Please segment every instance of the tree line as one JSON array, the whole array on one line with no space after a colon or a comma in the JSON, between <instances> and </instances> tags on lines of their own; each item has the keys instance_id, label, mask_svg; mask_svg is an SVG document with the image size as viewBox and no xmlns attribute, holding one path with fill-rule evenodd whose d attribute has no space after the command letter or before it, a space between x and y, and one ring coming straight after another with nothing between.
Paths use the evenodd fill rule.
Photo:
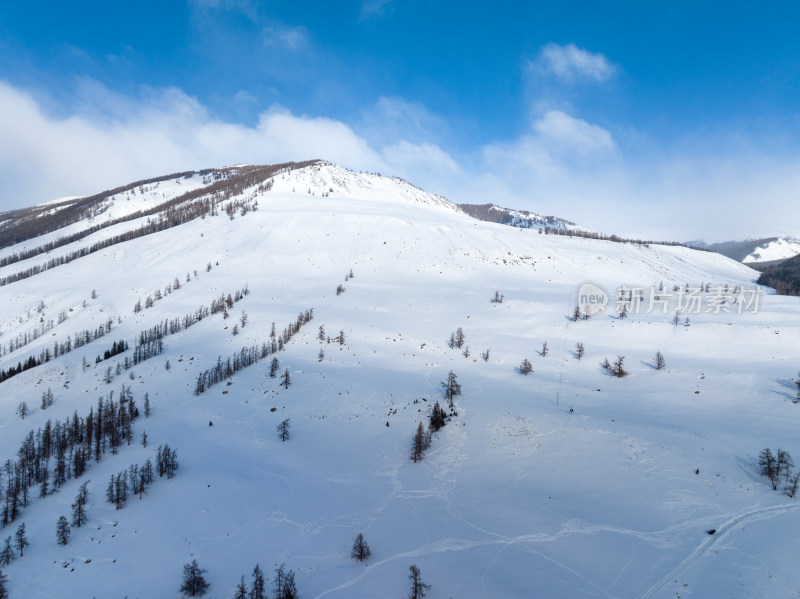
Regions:
<instances>
[{"instance_id":1,"label":"tree line","mask_svg":"<svg viewBox=\"0 0 800 599\"><path fill-rule=\"evenodd\" d=\"M0 369L0 383L27 370L37 367L59 357L103 336L111 331L112 325L111 318L106 323L106 324L93 331L86 330L75 335L74 341L68 336L66 341L61 342L55 341L51 352L50 348L46 348L41 351L38 357L32 355L23 361L18 362L17 366L6 369ZM119 342L114 342L117 347Z\"/></svg>"},{"instance_id":2,"label":"tree line","mask_svg":"<svg viewBox=\"0 0 800 599\"><path fill-rule=\"evenodd\" d=\"M58 420L53 423L48 419L43 428L28 432L18 451L16 460L7 459L2 468L3 477L0 481L0 494L3 498L1 523L3 527L16 520L30 501L32 487L39 486L39 496L43 497L55 492L68 480L82 476L90 465L92 458L98 463L107 451L116 454L123 443L131 444L133 436L133 421L139 416L131 389L123 385L118 400L113 400L113 390L107 398L99 397L96 409L92 407L86 417L79 417L77 411L63 423Z\"/></svg>"},{"instance_id":3,"label":"tree line","mask_svg":"<svg viewBox=\"0 0 800 599\"><path fill-rule=\"evenodd\" d=\"M313 308L299 314L296 320L283 329L280 335L276 334L274 323L270 334L270 341L242 348L239 352L230 356L224 361L219 356L215 366L198 374L194 391L195 395L199 395L203 393L209 388L232 376L237 372L256 363L261 360L284 349L285 344L289 342L294 335L299 332L302 326L313 319Z\"/></svg>"},{"instance_id":4,"label":"tree line","mask_svg":"<svg viewBox=\"0 0 800 599\"><path fill-rule=\"evenodd\" d=\"M59 239L29 251L28 258L77 241L102 229L133 220L155 215L159 217L155 220L150 220L136 229L119 234L59 257L54 257L46 262L0 279L1 286L25 279L50 269L73 261L114 245L166 230L208 215L216 215L218 204L233 197L273 176L285 168L302 168L314 163L312 162L290 163L240 168L237 174L225 180L215 182L208 186L192 190L169 201L149 209L138 211ZM32 231L22 239L17 239L8 245L48 232L46 228ZM95 202L105 200L109 193L93 196ZM73 222L78 222L81 218L75 218Z\"/></svg>"}]
</instances>

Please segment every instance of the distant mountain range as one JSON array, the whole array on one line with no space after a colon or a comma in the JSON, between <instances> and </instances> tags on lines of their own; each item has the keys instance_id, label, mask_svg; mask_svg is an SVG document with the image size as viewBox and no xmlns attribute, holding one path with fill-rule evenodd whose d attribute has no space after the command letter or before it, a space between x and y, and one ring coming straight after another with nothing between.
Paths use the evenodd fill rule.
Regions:
<instances>
[{"instance_id":1,"label":"distant mountain range","mask_svg":"<svg viewBox=\"0 0 800 599\"><path fill-rule=\"evenodd\" d=\"M752 239L740 241L731 241L709 244L699 240L688 242L687 245L710 250L725 255L742 263L764 265L775 264L800 254L800 240L787 237L772 237L768 238Z\"/></svg>"}]
</instances>

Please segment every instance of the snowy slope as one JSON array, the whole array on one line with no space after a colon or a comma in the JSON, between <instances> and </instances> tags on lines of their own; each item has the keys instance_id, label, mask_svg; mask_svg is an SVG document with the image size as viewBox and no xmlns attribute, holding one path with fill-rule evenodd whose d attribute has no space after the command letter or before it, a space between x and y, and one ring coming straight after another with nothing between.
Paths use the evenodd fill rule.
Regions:
<instances>
[{"instance_id":1,"label":"snowy slope","mask_svg":"<svg viewBox=\"0 0 800 599\"><path fill-rule=\"evenodd\" d=\"M787 238L779 238L762 245L757 248L741 261L745 263L765 262L788 259L800 254L800 241Z\"/></svg>"},{"instance_id":2,"label":"snowy slope","mask_svg":"<svg viewBox=\"0 0 800 599\"><path fill-rule=\"evenodd\" d=\"M154 404L152 416L135 421L136 436L146 430L151 446L131 445L89 467L89 524L73 530L68 546L56 545L55 522L68 514L81 480L69 480L57 494L33 499L22 515L31 545L6 571L12 597L177 597L182 565L195 558L208 571L212 597L230 597L239 578L259 562L268 574L281 562L295 571L300 597L399 597L407 594L407 568L415 562L432 588L428 597L559 597L794 596L800 583L791 533L800 527L800 503L774 491L756 469L756 454L766 446L798 452L796 432L800 418L791 381L800 364L798 299L764 294L758 313L692 313L690 326L671 324L672 312L634 315L622 321L609 312L578 323L569 319L579 285L588 280L612 293L616 288L707 284L752 287L758 273L722 255L679 247L641 246L556 236L474 220L442 197L426 193L405 182L321 164L276 175L270 191L246 190L240 195L257 199L257 210L229 217L224 212L108 248L0 289L0 344L51 319L57 323L46 334L0 360L3 369L83 329L113 321L107 336L0 384L0 459L13 458L27 431L95 406L98 398L129 384L140 409L146 391ZM105 367L121 361L126 353L96 365L93 359L118 338L133 342L139 331L191 312L247 285L251 293L231 308L229 320L215 314L165 340L165 352L104 383ZM245 346L267 341L272 322L279 329L313 306L314 316L277 356L294 383L286 390L268 375L268 359L195 396L196 375ZM145 495L118 511L103 499L108 476L148 457L164 442L177 449L181 466L174 480L156 480ZM455 418L435 436L423 462L409 460L413 431L435 401L443 402L440 383L452 369L463 386ZM134 315L134 304L178 277L182 287ZM629 377L617 379L602 372L600 361L625 354ZM363 532L373 551L365 565L348 557L356 533ZM447 347L449 335L462 326L472 355ZM292 440L281 444L274 429L290 417ZM42 411L38 400L48 387L55 393L55 405ZM658 372L650 365L656 350L665 355L668 369ZM344 330L345 344L317 339L320 325L332 339ZM34 409L23 422L14 413L23 399ZM515 371L525 357L535 372L525 377ZM235 336L232 329L244 310L248 323ZM573 354L578 341L587 349L581 361ZM496 289L504 294L503 304L489 302ZM16 522L0 533L0 541L16 529Z\"/></svg>"}]
</instances>

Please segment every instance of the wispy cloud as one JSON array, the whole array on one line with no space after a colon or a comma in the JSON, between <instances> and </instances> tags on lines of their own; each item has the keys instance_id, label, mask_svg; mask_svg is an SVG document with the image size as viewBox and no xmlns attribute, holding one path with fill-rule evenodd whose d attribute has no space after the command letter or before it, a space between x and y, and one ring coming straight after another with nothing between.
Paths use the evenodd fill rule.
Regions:
<instances>
[{"instance_id":1,"label":"wispy cloud","mask_svg":"<svg viewBox=\"0 0 800 599\"><path fill-rule=\"evenodd\" d=\"M277 23L272 23L265 26L262 30L262 38L265 45L269 46L287 48L285 49L295 50L307 45L309 38L308 30L303 26L292 27Z\"/></svg>"},{"instance_id":2,"label":"wispy cloud","mask_svg":"<svg viewBox=\"0 0 800 599\"><path fill-rule=\"evenodd\" d=\"M582 79L603 82L611 78L617 69L602 53L595 53L579 48L574 44L561 45L553 43L543 46L537 58L529 62L530 67L537 73L546 74L565 82L570 82Z\"/></svg>"},{"instance_id":3,"label":"wispy cloud","mask_svg":"<svg viewBox=\"0 0 800 599\"><path fill-rule=\"evenodd\" d=\"M378 17L382 16L389 8L392 0L363 0L361 6L361 11L360 16L362 20Z\"/></svg>"}]
</instances>

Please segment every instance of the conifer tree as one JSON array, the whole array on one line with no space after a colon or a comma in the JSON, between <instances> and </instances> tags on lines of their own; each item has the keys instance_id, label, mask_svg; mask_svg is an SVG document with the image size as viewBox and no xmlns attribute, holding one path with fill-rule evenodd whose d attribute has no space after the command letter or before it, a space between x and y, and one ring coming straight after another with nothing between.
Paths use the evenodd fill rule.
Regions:
<instances>
[{"instance_id":1,"label":"conifer tree","mask_svg":"<svg viewBox=\"0 0 800 599\"><path fill-rule=\"evenodd\" d=\"M284 387L286 390L290 386L291 382L290 374L288 368L286 368L281 378L281 380L280 385Z\"/></svg>"},{"instance_id":2,"label":"conifer tree","mask_svg":"<svg viewBox=\"0 0 800 599\"><path fill-rule=\"evenodd\" d=\"M15 536L14 545L21 557L24 555L24 549L30 545L30 544L25 534L25 524L23 523L16 529Z\"/></svg>"},{"instance_id":3,"label":"conifer tree","mask_svg":"<svg viewBox=\"0 0 800 599\"><path fill-rule=\"evenodd\" d=\"M290 434L289 430L291 426L290 419L284 419L277 427L278 435L281 441L284 442L290 438Z\"/></svg>"},{"instance_id":4,"label":"conifer tree","mask_svg":"<svg viewBox=\"0 0 800 599\"><path fill-rule=\"evenodd\" d=\"M0 566L8 566L15 556L12 546L12 540L11 536L7 536L5 540L3 549L0 553Z\"/></svg>"},{"instance_id":5,"label":"conifer tree","mask_svg":"<svg viewBox=\"0 0 800 599\"><path fill-rule=\"evenodd\" d=\"M285 565L283 564L275 569L275 577L273 587L273 595L274 599L297 599L297 592L294 580L294 572L291 570L285 570Z\"/></svg>"},{"instance_id":6,"label":"conifer tree","mask_svg":"<svg viewBox=\"0 0 800 599\"><path fill-rule=\"evenodd\" d=\"M65 516L62 515L58 518L56 535L58 544L62 545L66 545L69 539L70 529L69 525Z\"/></svg>"},{"instance_id":7,"label":"conifer tree","mask_svg":"<svg viewBox=\"0 0 800 599\"><path fill-rule=\"evenodd\" d=\"M257 563L252 573L253 581L249 595L249 599L266 599L265 588L265 580L263 572ZM244 576L239 585L244 586Z\"/></svg>"},{"instance_id":8,"label":"conifer tree","mask_svg":"<svg viewBox=\"0 0 800 599\"><path fill-rule=\"evenodd\" d=\"M88 500L88 485L89 481L85 481L80 487L74 503L72 505L72 526L80 527L85 523L87 519L85 506Z\"/></svg>"},{"instance_id":9,"label":"conifer tree","mask_svg":"<svg viewBox=\"0 0 800 599\"><path fill-rule=\"evenodd\" d=\"M354 540L351 553L351 557L361 561L368 559L371 554L371 551L367 543L364 538L363 533L358 533Z\"/></svg>"},{"instance_id":10,"label":"conifer tree","mask_svg":"<svg viewBox=\"0 0 800 599\"><path fill-rule=\"evenodd\" d=\"M197 560L192 560L192 563L183 565L183 579L180 591L184 596L191 597L201 596L205 594L210 586L203 575L208 571L200 568Z\"/></svg>"}]
</instances>

